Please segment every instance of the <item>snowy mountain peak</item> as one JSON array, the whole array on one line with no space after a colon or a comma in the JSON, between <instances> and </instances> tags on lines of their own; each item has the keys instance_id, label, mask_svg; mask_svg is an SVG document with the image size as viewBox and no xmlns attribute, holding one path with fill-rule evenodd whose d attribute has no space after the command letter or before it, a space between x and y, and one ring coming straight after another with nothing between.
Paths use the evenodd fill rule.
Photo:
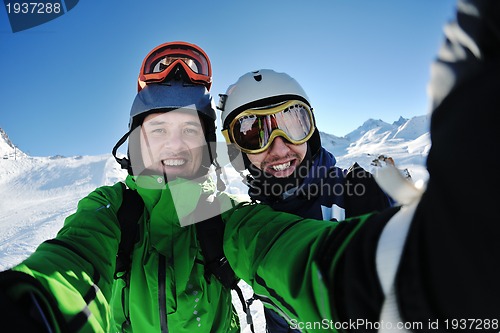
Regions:
<instances>
[{"instance_id":1,"label":"snowy mountain peak","mask_svg":"<svg viewBox=\"0 0 500 333\"><path fill-rule=\"evenodd\" d=\"M14 148L14 147L7 134L1 127L0 130L0 143L4 143L8 146L12 148ZM0 148L2 148L3 144L1 146L0 144Z\"/></svg>"},{"instance_id":2,"label":"snowy mountain peak","mask_svg":"<svg viewBox=\"0 0 500 333\"><path fill-rule=\"evenodd\" d=\"M356 162L366 169L370 168L371 162L374 158L382 154L393 157L400 168L411 168L410 172L419 173L415 178L423 179L427 177L425 168L424 167L427 154L430 148L429 125L429 116L417 116L410 119L406 119L401 117L393 123L389 124L381 120L370 119L364 122L362 126L342 137L320 132L320 136L322 144L327 150L333 153L337 160L337 165L343 168L347 168Z\"/></svg>"},{"instance_id":3,"label":"snowy mountain peak","mask_svg":"<svg viewBox=\"0 0 500 333\"><path fill-rule=\"evenodd\" d=\"M395 139L414 140L425 133L428 133L430 129L430 121L429 116L425 116L413 117L412 119L408 120L399 126L391 138Z\"/></svg>"},{"instance_id":4,"label":"snowy mountain peak","mask_svg":"<svg viewBox=\"0 0 500 333\"><path fill-rule=\"evenodd\" d=\"M355 141L359 139L368 133L389 131L395 127L385 122L380 119L369 119L359 127L355 130L347 134L345 137L351 141Z\"/></svg>"},{"instance_id":5,"label":"snowy mountain peak","mask_svg":"<svg viewBox=\"0 0 500 333\"><path fill-rule=\"evenodd\" d=\"M392 124L396 126L400 126L404 124L409 120L401 116L400 117L400 118Z\"/></svg>"},{"instance_id":6,"label":"snowy mountain peak","mask_svg":"<svg viewBox=\"0 0 500 333\"><path fill-rule=\"evenodd\" d=\"M396 121L391 124L385 122L379 119L369 119L355 130L342 137L337 136L320 132L322 143L329 147L330 145L337 146L344 144L350 145L355 142L368 144L378 142L382 139L386 139L390 138L395 139L400 138L406 140L414 140L425 133L429 131L429 120L428 116L418 116L408 119L401 117ZM343 156L344 151L337 151ZM335 147L334 151L340 147Z\"/></svg>"},{"instance_id":7,"label":"snowy mountain peak","mask_svg":"<svg viewBox=\"0 0 500 333\"><path fill-rule=\"evenodd\" d=\"M12 143L7 134L1 127L0 129L0 158L6 159L24 156L26 155L21 151Z\"/></svg>"}]
</instances>

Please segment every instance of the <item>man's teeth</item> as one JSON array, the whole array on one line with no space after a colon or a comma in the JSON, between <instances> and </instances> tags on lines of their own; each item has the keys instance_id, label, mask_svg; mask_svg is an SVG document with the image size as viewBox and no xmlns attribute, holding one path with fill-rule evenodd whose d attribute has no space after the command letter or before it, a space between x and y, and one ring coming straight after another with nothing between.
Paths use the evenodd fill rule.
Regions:
<instances>
[{"instance_id":1,"label":"man's teeth","mask_svg":"<svg viewBox=\"0 0 500 333\"><path fill-rule=\"evenodd\" d=\"M276 171L284 171L284 170L289 168L291 164L291 162L287 162L287 163L275 165L271 166L272 169Z\"/></svg>"},{"instance_id":2,"label":"man's teeth","mask_svg":"<svg viewBox=\"0 0 500 333\"><path fill-rule=\"evenodd\" d=\"M183 159L167 159L169 160L164 160L162 161L163 165L168 166L179 166L184 164L187 162Z\"/></svg>"}]
</instances>

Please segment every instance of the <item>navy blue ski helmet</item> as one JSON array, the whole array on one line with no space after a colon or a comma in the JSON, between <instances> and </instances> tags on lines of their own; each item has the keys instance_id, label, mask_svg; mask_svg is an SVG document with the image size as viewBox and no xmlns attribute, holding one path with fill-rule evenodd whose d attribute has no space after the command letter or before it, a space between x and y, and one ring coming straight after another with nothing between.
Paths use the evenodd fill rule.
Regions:
<instances>
[{"instance_id":1,"label":"navy blue ski helmet","mask_svg":"<svg viewBox=\"0 0 500 333\"><path fill-rule=\"evenodd\" d=\"M182 81L169 81L168 83L150 84L146 86L137 94L131 108L130 114L129 129L131 130L140 125L145 117L151 113L162 112L166 112L177 109L196 109L204 122L204 126L208 122L215 122L216 118L215 105L211 96L203 85L188 84Z\"/></svg>"}]
</instances>

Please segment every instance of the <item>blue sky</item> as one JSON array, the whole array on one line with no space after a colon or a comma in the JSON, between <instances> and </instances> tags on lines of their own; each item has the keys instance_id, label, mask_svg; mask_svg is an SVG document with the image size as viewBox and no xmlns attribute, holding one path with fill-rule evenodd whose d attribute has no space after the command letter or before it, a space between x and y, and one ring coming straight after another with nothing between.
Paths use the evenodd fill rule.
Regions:
<instances>
[{"instance_id":1,"label":"blue sky","mask_svg":"<svg viewBox=\"0 0 500 333\"><path fill-rule=\"evenodd\" d=\"M102 1L82 0L71 11L52 21L25 31L12 33L4 6L0 10L0 125L19 148L33 156L66 155L93 155L109 153L116 142L127 130L130 107L136 93L136 81L143 58L153 47L168 41L184 40L198 45L206 51L212 61L213 77L212 93L217 103L218 93L222 93L244 73L261 68L270 68L290 74L303 86L313 105L319 130L341 136L354 130L370 117L391 123L401 116L407 118L427 114L429 105L426 89L429 76L429 67L443 39L442 25L454 16L455 0L300 0L259 0L245 1L223 0L212 3L196 0L190 2L162 0L132 1Z\"/></svg>"}]
</instances>

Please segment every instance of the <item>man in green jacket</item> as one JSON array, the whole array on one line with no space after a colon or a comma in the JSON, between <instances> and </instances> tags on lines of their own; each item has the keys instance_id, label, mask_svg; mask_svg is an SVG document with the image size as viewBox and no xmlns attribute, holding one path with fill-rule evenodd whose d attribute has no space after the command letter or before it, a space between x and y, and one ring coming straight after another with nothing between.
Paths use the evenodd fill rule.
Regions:
<instances>
[{"instance_id":1,"label":"man in green jacket","mask_svg":"<svg viewBox=\"0 0 500 333\"><path fill-rule=\"evenodd\" d=\"M204 52L192 44L177 42L160 45L145 58L139 78L139 90L130 112L129 131L117 144L113 153L128 137L128 158L117 158L121 165L130 171L124 183L129 189L138 193L144 206L138 225L138 239L133 246L131 265L124 278L115 279L115 265L122 231L118 217L123 200L123 183L98 188L79 202L77 211L66 219L64 225L55 238L42 243L33 254L17 266L0 274L0 313L2 324L22 332L239 332L239 322L231 301L231 290L207 272L205 262L207 258L200 245L196 223L211 216L211 207L217 207L215 215L236 205L226 194L216 194L216 184L206 175L216 155L211 143L215 142L215 110L212 98L208 92L211 83L210 64ZM256 214L255 219L264 219L263 214ZM232 218L229 212L225 217Z\"/></svg>"}]
</instances>

